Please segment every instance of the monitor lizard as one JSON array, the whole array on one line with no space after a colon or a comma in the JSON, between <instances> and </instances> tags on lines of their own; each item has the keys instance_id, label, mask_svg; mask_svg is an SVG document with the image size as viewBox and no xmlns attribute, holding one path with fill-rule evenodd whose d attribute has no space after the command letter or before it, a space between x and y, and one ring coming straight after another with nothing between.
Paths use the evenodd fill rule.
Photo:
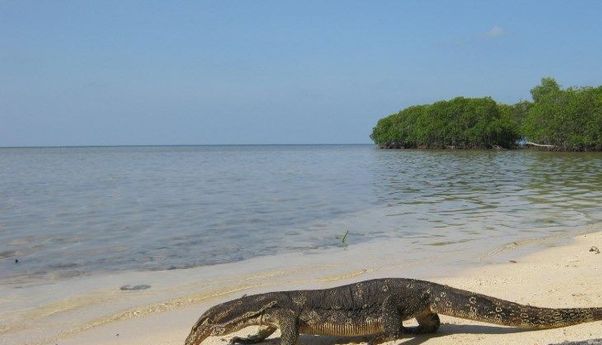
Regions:
<instances>
[{"instance_id":1,"label":"monitor lizard","mask_svg":"<svg viewBox=\"0 0 602 345\"><path fill-rule=\"evenodd\" d=\"M587 322L602 320L602 308L543 308L520 304L427 281L398 278L385 278L364 281L327 289L271 292L243 297L214 306L205 312L195 324L186 340L184 345L200 345L208 336L219 336L231 333L252 325L260 326L258 333L246 338L234 337L229 343L250 344L259 343L280 328L281 334L281 345L295 345L300 334L339 336L370 336L369 345L400 338L405 335L436 332L440 325L438 314L525 329L542 329L562 327ZM417 319L418 327L403 327L402 322L413 318Z\"/></svg>"}]
</instances>

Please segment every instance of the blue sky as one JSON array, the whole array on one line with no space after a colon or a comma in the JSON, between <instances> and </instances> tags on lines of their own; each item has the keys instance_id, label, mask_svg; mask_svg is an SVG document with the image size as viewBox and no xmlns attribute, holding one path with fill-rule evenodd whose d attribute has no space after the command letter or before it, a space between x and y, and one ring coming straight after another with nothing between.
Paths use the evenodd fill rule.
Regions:
<instances>
[{"instance_id":1,"label":"blue sky","mask_svg":"<svg viewBox=\"0 0 602 345\"><path fill-rule=\"evenodd\" d=\"M491 96L498 101L511 102L529 98L529 90L544 76L554 76L562 86L602 84L602 1L210 1L54 1L0 0L0 146L169 144L362 143L368 143L371 130L378 118L407 106L457 96Z\"/></svg>"}]
</instances>

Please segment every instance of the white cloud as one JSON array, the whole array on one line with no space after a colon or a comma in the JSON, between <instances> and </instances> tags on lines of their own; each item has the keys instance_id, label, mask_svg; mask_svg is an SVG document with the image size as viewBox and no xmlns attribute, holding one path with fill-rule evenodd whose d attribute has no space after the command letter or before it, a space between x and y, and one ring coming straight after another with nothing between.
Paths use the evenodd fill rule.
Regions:
<instances>
[{"instance_id":1,"label":"white cloud","mask_svg":"<svg viewBox=\"0 0 602 345\"><path fill-rule=\"evenodd\" d=\"M505 30L501 27L497 25L494 25L490 30L485 33L486 36L490 38L496 38L504 35L505 34Z\"/></svg>"}]
</instances>

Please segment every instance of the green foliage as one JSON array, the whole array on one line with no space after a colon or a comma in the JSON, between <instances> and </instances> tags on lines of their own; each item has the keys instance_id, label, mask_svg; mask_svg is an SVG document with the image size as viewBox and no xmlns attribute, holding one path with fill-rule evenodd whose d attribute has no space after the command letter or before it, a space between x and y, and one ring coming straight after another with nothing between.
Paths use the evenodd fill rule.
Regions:
<instances>
[{"instance_id":1,"label":"green foliage","mask_svg":"<svg viewBox=\"0 0 602 345\"><path fill-rule=\"evenodd\" d=\"M530 90L534 102L522 101L513 105L497 104L492 98L468 98L458 97L448 101L442 101L427 105L413 106L379 120L370 137L375 143L384 148L488 148L499 146L512 149L520 138L540 144L553 145L554 149L570 151L602 151L602 86L562 89L553 78L543 78L541 84Z\"/></svg>"},{"instance_id":2,"label":"green foliage","mask_svg":"<svg viewBox=\"0 0 602 345\"><path fill-rule=\"evenodd\" d=\"M468 98L458 97L448 101L442 101L429 105L413 106L379 120L371 136L375 143L382 147L393 148L489 148L496 146L508 148L513 147L519 137L517 132L518 124L514 118L514 109L501 109L492 98Z\"/></svg>"},{"instance_id":3,"label":"green foliage","mask_svg":"<svg viewBox=\"0 0 602 345\"><path fill-rule=\"evenodd\" d=\"M543 78L541 84L531 90L534 102L527 112L526 116L522 125L522 132L528 140L542 144L553 145L559 150L572 151L583 151L602 150L602 86L596 88L588 87L561 89L553 78Z\"/></svg>"},{"instance_id":4,"label":"green foliage","mask_svg":"<svg viewBox=\"0 0 602 345\"><path fill-rule=\"evenodd\" d=\"M523 124L528 112L532 105L532 103L527 101L521 101L513 105L497 104L502 118L509 122L515 132L521 133L520 130Z\"/></svg>"},{"instance_id":5,"label":"green foliage","mask_svg":"<svg viewBox=\"0 0 602 345\"><path fill-rule=\"evenodd\" d=\"M530 91L534 102L539 102L551 99L557 96L560 91L560 87L554 78L547 77L541 79L541 85L536 86Z\"/></svg>"}]
</instances>

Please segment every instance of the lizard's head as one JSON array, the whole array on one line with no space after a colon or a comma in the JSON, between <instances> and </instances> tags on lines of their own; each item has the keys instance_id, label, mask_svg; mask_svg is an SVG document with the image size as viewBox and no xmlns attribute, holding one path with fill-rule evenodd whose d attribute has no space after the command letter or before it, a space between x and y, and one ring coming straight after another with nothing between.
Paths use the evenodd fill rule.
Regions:
<instances>
[{"instance_id":1,"label":"lizard's head","mask_svg":"<svg viewBox=\"0 0 602 345\"><path fill-rule=\"evenodd\" d=\"M260 325L262 322L267 321L264 317L267 311L278 303L275 299L270 299L265 295L254 295L237 299L217 305L207 310L199 319L193 327L185 342L185 345L200 345L208 336L218 336L231 333L252 325Z\"/></svg>"}]
</instances>

